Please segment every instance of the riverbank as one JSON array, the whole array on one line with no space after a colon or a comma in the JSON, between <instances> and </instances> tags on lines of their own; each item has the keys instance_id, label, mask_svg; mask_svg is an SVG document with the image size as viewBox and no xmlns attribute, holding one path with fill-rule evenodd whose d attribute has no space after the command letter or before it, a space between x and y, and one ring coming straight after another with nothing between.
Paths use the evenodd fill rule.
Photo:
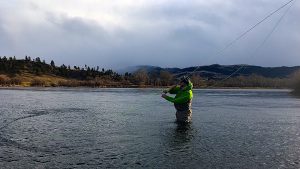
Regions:
<instances>
[{"instance_id":1,"label":"riverbank","mask_svg":"<svg viewBox=\"0 0 300 169\"><path fill-rule=\"evenodd\" d=\"M54 88L52 89L59 88L82 88L91 88L97 89L95 88L104 89L120 89L124 88L124 89L128 88L137 89L164 89L172 87L173 86L145 86L147 85L140 86L136 85L126 86L104 86L98 87L80 86L73 87L67 86L21 86L16 85L12 86L0 86L0 89L25 89L23 90L30 89L39 89L46 88L44 89ZM221 90L227 90L225 89L232 90L230 89L235 90L288 90L294 93L293 89L287 88L273 88L251 87L195 87L192 89L199 89L208 90L212 89Z\"/></svg>"},{"instance_id":2,"label":"riverbank","mask_svg":"<svg viewBox=\"0 0 300 169\"><path fill-rule=\"evenodd\" d=\"M167 88L177 83L174 79L169 81L168 83L163 83L158 79L159 83L155 83L150 80L145 82L138 80L138 78L131 78L127 76L121 76L118 78L114 78L111 76L100 76L92 78L81 79L71 78L60 76L52 74L45 74L37 75L30 73L22 73L14 75L4 74L0 74L0 87L79 87L102 88ZM200 81L192 77L191 80L194 84L194 88L207 89L248 89L287 89L295 87L291 84L295 83L290 79L268 79L260 77L253 76L247 77L242 77L238 76L229 79L225 81L213 79L209 80L202 80Z\"/></svg>"},{"instance_id":3,"label":"riverbank","mask_svg":"<svg viewBox=\"0 0 300 169\"><path fill-rule=\"evenodd\" d=\"M0 87L98 87L102 88L113 87L126 88L139 87L138 85L132 84L127 81L121 80L123 81L115 81L111 79L108 77L97 78L88 80L80 80L72 78L66 78L61 76L49 75L45 75L47 74L37 76L29 73L23 73L25 74L17 75L11 77L8 75L0 74Z\"/></svg>"}]
</instances>

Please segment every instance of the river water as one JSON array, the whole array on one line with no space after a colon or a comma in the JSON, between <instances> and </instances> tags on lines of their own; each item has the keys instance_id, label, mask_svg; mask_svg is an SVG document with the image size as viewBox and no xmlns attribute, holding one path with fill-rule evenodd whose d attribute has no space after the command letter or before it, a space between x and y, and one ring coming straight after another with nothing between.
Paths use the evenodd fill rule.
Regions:
<instances>
[{"instance_id":1,"label":"river water","mask_svg":"<svg viewBox=\"0 0 300 169\"><path fill-rule=\"evenodd\" d=\"M0 168L300 168L300 99L291 96L288 90L194 90L193 109L193 120L191 124L184 126L175 123L175 111L173 105L162 99L158 89L99 89L77 88L29 88L25 89L0 89Z\"/></svg>"}]
</instances>

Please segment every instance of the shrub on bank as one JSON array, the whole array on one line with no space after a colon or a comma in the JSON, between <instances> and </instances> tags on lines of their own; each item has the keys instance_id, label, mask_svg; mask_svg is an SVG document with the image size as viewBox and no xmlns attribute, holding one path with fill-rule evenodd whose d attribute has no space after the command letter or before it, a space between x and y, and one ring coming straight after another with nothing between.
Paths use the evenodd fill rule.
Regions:
<instances>
[{"instance_id":1,"label":"shrub on bank","mask_svg":"<svg viewBox=\"0 0 300 169\"><path fill-rule=\"evenodd\" d=\"M10 78L5 75L0 75L0 85L3 86L9 85L10 79Z\"/></svg>"},{"instance_id":2,"label":"shrub on bank","mask_svg":"<svg viewBox=\"0 0 300 169\"><path fill-rule=\"evenodd\" d=\"M46 86L46 82L43 80L39 78L35 78L31 80L31 86Z\"/></svg>"},{"instance_id":3,"label":"shrub on bank","mask_svg":"<svg viewBox=\"0 0 300 169\"><path fill-rule=\"evenodd\" d=\"M16 77L13 78L12 77L10 81L11 85L21 85L22 81L20 78Z\"/></svg>"},{"instance_id":4,"label":"shrub on bank","mask_svg":"<svg viewBox=\"0 0 300 169\"><path fill-rule=\"evenodd\" d=\"M0 86L8 86L17 85L21 85L22 81L20 78L16 77L11 78L5 75L0 75Z\"/></svg>"}]
</instances>

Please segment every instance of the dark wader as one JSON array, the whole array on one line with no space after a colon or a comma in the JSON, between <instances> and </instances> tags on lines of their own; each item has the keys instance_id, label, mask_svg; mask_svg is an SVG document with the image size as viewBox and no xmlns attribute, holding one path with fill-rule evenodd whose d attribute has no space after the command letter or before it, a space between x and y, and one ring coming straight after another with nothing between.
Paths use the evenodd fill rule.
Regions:
<instances>
[{"instance_id":1,"label":"dark wader","mask_svg":"<svg viewBox=\"0 0 300 169\"><path fill-rule=\"evenodd\" d=\"M177 122L182 122L184 123L191 122L192 113L191 106L192 101L190 100L189 102L182 104L174 104L175 108L177 112L176 111L176 116Z\"/></svg>"}]
</instances>

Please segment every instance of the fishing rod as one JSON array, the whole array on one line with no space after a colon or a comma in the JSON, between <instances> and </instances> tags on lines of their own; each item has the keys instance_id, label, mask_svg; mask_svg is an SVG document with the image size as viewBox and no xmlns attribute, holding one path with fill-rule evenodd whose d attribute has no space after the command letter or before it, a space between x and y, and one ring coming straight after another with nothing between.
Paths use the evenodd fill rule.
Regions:
<instances>
[{"instance_id":1,"label":"fishing rod","mask_svg":"<svg viewBox=\"0 0 300 169\"><path fill-rule=\"evenodd\" d=\"M296 1L295 0L291 0L282 5L280 7L273 11L258 22L252 26L229 43L223 48L217 52L216 56L221 56L224 51L233 45L244 37L250 32L265 21L275 14L288 5L291 4L289 7L279 20L275 25L271 32L267 35L263 42L257 48L253 54L257 52L264 44L271 35L275 30L278 26L279 24L293 4L292 2ZM228 79L238 72L246 66L247 65L243 64L238 69L222 80L223 81ZM185 72L182 74L187 73L189 74L186 77L190 78L189 77L200 68L200 66L198 66L191 72ZM179 78L182 77L181 75Z\"/></svg>"},{"instance_id":2,"label":"fishing rod","mask_svg":"<svg viewBox=\"0 0 300 169\"><path fill-rule=\"evenodd\" d=\"M271 31L269 32L261 43L261 44L257 46L257 47L252 54L251 56L250 54L250 58L252 58L266 42L271 36L279 25L280 23L286 15L292 6L294 4L292 3L286 10L283 14L275 24ZM230 78L238 72L244 68L246 68L247 65L246 64L242 64L238 69L225 78L218 82L213 85L209 86L212 87L216 86L216 84L221 82L225 81Z\"/></svg>"}]
</instances>

